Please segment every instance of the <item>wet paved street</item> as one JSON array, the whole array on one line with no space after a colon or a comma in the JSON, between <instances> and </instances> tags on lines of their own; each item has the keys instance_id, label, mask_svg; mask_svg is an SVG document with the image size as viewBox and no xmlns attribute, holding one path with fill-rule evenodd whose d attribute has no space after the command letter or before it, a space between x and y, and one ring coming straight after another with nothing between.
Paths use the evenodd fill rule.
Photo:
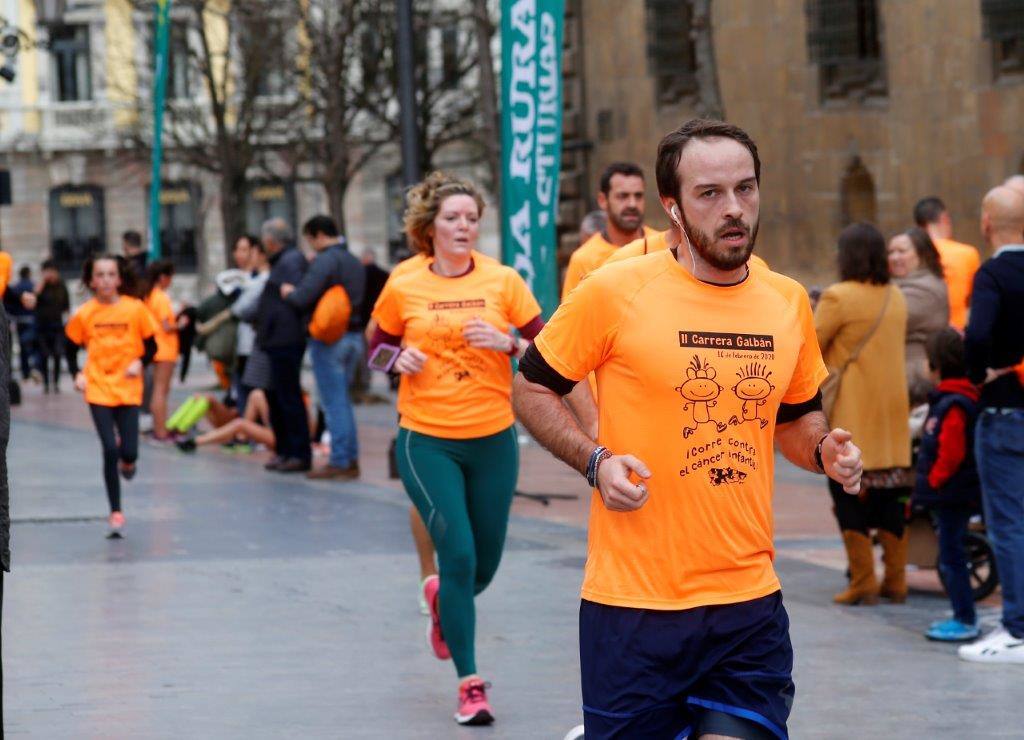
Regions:
<instances>
[{"instance_id":1,"label":"wet paved street","mask_svg":"<svg viewBox=\"0 0 1024 740\"><path fill-rule=\"evenodd\" d=\"M317 483L265 473L253 460L212 452L190 456L144 444L139 476L126 490L127 539L106 541L97 443L73 400L52 401L47 414L32 413L30 397L14 426L11 454L14 572L5 580L4 666L7 731L11 737L72 738L560 738L580 720L576 628L579 578L585 549L580 502L543 508L534 502L518 503L504 562L493 585L478 601L479 668L490 681L498 723L485 730L454 726L454 672L429 654L416 604L417 573L406 524L406 499L376 467L358 484ZM791 722L792 737L848 738L1023 737L1024 667L975 666L955 660L952 648L926 643L919 632L946 607L937 593L915 592L909 605L843 610L829 603L842 578L835 566L838 540L827 518L817 530L801 530L799 510L780 514L779 560L797 655L797 699ZM359 409L367 457L378 461L394 415L384 406ZM570 477L528 449L524 480L547 491ZM785 469L779 497L813 495L819 481Z\"/></svg>"}]
</instances>

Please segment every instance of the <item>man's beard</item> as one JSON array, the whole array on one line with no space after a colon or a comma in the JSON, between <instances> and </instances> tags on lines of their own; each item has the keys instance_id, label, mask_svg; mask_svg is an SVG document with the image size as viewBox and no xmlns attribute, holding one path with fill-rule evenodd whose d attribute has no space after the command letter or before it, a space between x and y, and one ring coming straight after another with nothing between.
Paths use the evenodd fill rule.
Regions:
<instances>
[{"instance_id":1,"label":"man's beard","mask_svg":"<svg viewBox=\"0 0 1024 740\"><path fill-rule=\"evenodd\" d=\"M742 219L731 219L716 231L714 238L690 224L680 205L680 213L682 217L684 236L692 247L705 262L714 268L723 271L732 271L747 263L753 251L759 227L759 222L754 224L752 231ZM740 228L747 232L749 238L746 245L741 248L730 247L716 248L717 238L726 232L736 228Z\"/></svg>"},{"instance_id":2,"label":"man's beard","mask_svg":"<svg viewBox=\"0 0 1024 740\"><path fill-rule=\"evenodd\" d=\"M629 209L616 214L609 210L608 213L608 220L619 230L625 233L629 233L637 231L641 228L643 220L643 215L639 210ZM626 218L630 219L632 223L628 222Z\"/></svg>"}]
</instances>

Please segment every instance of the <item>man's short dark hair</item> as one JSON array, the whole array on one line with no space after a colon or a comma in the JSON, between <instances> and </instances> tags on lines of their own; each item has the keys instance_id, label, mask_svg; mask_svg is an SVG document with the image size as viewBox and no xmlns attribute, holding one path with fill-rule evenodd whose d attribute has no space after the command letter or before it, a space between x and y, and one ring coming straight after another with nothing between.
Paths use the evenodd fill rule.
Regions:
<instances>
[{"instance_id":1,"label":"man's short dark hair","mask_svg":"<svg viewBox=\"0 0 1024 740\"><path fill-rule=\"evenodd\" d=\"M643 171L638 164L627 162L614 162L606 167L601 176L599 183L600 191L606 196L610 193L611 187L611 180L614 175L621 175L629 177L635 176L644 179L645 177Z\"/></svg>"},{"instance_id":2,"label":"man's short dark hair","mask_svg":"<svg viewBox=\"0 0 1024 740\"><path fill-rule=\"evenodd\" d=\"M23 265L19 271L19 277L24 280L25 279L29 279L31 276L31 267L28 265Z\"/></svg>"},{"instance_id":3,"label":"man's short dark hair","mask_svg":"<svg viewBox=\"0 0 1024 740\"><path fill-rule=\"evenodd\" d=\"M127 230L121 235L122 242L136 248L141 248L142 244L142 237L139 231L133 230Z\"/></svg>"},{"instance_id":4,"label":"man's short dark hair","mask_svg":"<svg viewBox=\"0 0 1024 740\"><path fill-rule=\"evenodd\" d=\"M48 258L42 262L41 266L41 270L56 270L58 269L56 261L52 258Z\"/></svg>"},{"instance_id":5,"label":"man's short dark hair","mask_svg":"<svg viewBox=\"0 0 1024 740\"><path fill-rule=\"evenodd\" d=\"M838 236L838 259L840 280L882 285L888 284L890 278L888 268L886 244L884 237L876 227L868 223L860 222L847 226Z\"/></svg>"},{"instance_id":6,"label":"man's short dark hair","mask_svg":"<svg viewBox=\"0 0 1024 740\"><path fill-rule=\"evenodd\" d=\"M947 326L932 335L927 341L926 349L929 365L933 370L938 371L941 379L962 378L967 376L967 371L964 341L959 332L952 328Z\"/></svg>"},{"instance_id":7,"label":"man's short dark hair","mask_svg":"<svg viewBox=\"0 0 1024 740\"><path fill-rule=\"evenodd\" d=\"M947 210L943 201L938 196L928 196L918 201L913 210L913 218L917 226L923 228L930 224L936 223L943 213Z\"/></svg>"},{"instance_id":8,"label":"man's short dark hair","mask_svg":"<svg viewBox=\"0 0 1024 740\"><path fill-rule=\"evenodd\" d=\"M693 139L729 138L743 145L750 153L753 159L756 181L760 183L761 165L756 144L750 136L742 129L726 122L706 119L691 119L676 130L669 133L661 141L658 148L656 164L656 176L659 195L663 197L680 198L680 182L678 167L683 150Z\"/></svg>"},{"instance_id":9,"label":"man's short dark hair","mask_svg":"<svg viewBox=\"0 0 1024 740\"><path fill-rule=\"evenodd\" d=\"M339 236L339 231L336 222L330 216L321 214L310 218L303 226L302 233L307 236L313 238L321 234L331 237L335 237Z\"/></svg>"}]
</instances>

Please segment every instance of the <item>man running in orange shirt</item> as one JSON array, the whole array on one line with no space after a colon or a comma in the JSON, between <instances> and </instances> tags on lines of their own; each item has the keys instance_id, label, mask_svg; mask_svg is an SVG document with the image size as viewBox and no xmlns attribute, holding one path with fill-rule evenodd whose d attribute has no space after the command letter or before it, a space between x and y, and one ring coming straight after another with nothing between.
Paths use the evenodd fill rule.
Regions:
<instances>
[{"instance_id":1,"label":"man running in orange shirt","mask_svg":"<svg viewBox=\"0 0 1024 740\"><path fill-rule=\"evenodd\" d=\"M562 301L572 291L587 274L604 263L608 256L618 248L646 234L647 230L643 227L645 187L644 174L640 167L632 163L619 162L609 165L601 176L598 205L607 215L607 222L603 231L595 234L572 254L566 272L562 293Z\"/></svg>"},{"instance_id":2,"label":"man running in orange shirt","mask_svg":"<svg viewBox=\"0 0 1024 740\"><path fill-rule=\"evenodd\" d=\"M916 224L926 230L938 250L947 286L950 306L950 324L963 333L966 326L974 276L980 266L979 252L972 246L955 241L951 238L953 231L951 218L942 200L934 196L929 196L919 201L914 207L913 216Z\"/></svg>"},{"instance_id":3,"label":"man running in orange shirt","mask_svg":"<svg viewBox=\"0 0 1024 740\"><path fill-rule=\"evenodd\" d=\"M773 564L772 511L774 448L803 469L826 473L852 494L859 492L862 462L848 431L829 429L821 409L820 385L828 375L817 344L808 294L798 282L764 269L748 267L758 229L760 165L756 145L744 131L725 122L695 119L667 135L659 145L657 168L662 203L683 236L683 245L604 267L590 275L563 303L523 357L513 388L516 414L541 444L587 477L593 488L580 618L580 649L586 738L660 738L720 736L750 740L785 737L794 694L789 626ZM560 399L593 370L598 376L599 440L595 443L579 428Z\"/></svg>"}]
</instances>

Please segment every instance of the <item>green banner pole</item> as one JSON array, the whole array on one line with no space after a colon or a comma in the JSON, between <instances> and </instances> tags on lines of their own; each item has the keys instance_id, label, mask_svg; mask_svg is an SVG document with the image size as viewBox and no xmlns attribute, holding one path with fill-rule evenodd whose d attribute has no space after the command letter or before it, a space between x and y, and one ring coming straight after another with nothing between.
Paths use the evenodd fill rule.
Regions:
<instances>
[{"instance_id":1,"label":"green banner pole","mask_svg":"<svg viewBox=\"0 0 1024 740\"><path fill-rule=\"evenodd\" d=\"M564 18L564 0L501 0L502 82L501 106L502 134L501 184L503 261L522 275L541 305L544 317L549 317L559 303L556 228L562 134L562 53Z\"/></svg>"},{"instance_id":2,"label":"green banner pole","mask_svg":"<svg viewBox=\"0 0 1024 740\"><path fill-rule=\"evenodd\" d=\"M165 109L166 87L168 71L168 61L170 14L172 0L158 0L154 28L155 49L153 109L154 114L149 224L149 252L151 260L161 259L160 219L161 211L160 197L161 191L161 170L163 154L163 121Z\"/></svg>"}]
</instances>

